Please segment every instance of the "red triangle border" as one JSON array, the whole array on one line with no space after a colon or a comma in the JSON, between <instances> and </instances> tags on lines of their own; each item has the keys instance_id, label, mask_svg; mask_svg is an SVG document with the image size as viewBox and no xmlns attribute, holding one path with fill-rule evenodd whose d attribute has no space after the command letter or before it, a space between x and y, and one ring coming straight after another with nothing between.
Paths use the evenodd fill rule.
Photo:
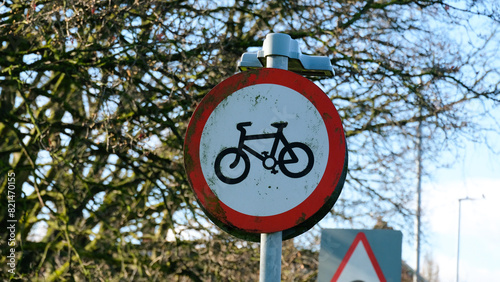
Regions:
<instances>
[{"instance_id":1,"label":"red triangle border","mask_svg":"<svg viewBox=\"0 0 500 282\"><path fill-rule=\"evenodd\" d=\"M371 247L364 232L359 232L356 236L354 240L343 259L334 275L331 280L331 282L337 282L340 276L351 257L359 242L362 242L369 258L380 281L383 282L387 282L387 281L380 267Z\"/></svg>"}]
</instances>

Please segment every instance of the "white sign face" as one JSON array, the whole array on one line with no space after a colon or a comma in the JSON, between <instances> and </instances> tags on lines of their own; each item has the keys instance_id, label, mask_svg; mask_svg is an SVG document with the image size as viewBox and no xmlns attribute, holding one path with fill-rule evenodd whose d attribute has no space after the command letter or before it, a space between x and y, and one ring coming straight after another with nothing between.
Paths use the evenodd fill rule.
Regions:
<instances>
[{"instance_id":1,"label":"white sign face","mask_svg":"<svg viewBox=\"0 0 500 282\"><path fill-rule=\"evenodd\" d=\"M237 90L222 101L209 116L201 135L199 156L202 171L207 183L215 195L227 206L241 213L252 216L271 216L286 212L301 204L316 188L326 170L329 153L328 133L323 119L312 103L300 93L285 86L273 84L256 84Z\"/></svg>"}]
</instances>

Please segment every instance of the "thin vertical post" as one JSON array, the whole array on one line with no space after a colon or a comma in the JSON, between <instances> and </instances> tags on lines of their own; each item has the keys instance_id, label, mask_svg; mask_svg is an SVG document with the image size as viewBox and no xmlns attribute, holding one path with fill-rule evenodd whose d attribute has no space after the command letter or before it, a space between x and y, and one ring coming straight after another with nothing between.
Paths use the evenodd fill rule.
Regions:
<instances>
[{"instance_id":1,"label":"thin vertical post","mask_svg":"<svg viewBox=\"0 0 500 282\"><path fill-rule=\"evenodd\" d=\"M458 220L458 230L457 249L457 262L456 277L456 281L458 282L459 280L459 265L460 247L460 238L461 212L461 204L462 200L466 200L469 198L458 199L459 203Z\"/></svg>"},{"instance_id":2,"label":"thin vertical post","mask_svg":"<svg viewBox=\"0 0 500 282\"><path fill-rule=\"evenodd\" d=\"M282 232L269 233L265 233L261 234L260 259L260 270L259 281L264 282L270 282L281 281L281 265L282 243Z\"/></svg>"},{"instance_id":3,"label":"thin vertical post","mask_svg":"<svg viewBox=\"0 0 500 282\"><path fill-rule=\"evenodd\" d=\"M417 197L416 220L416 267L413 279L414 282L418 282L420 273L420 264L421 234L421 189L422 167L422 121L420 120L418 124L417 133L417 193ZM423 116L422 115L422 110L420 107L419 113L419 117Z\"/></svg>"},{"instance_id":4,"label":"thin vertical post","mask_svg":"<svg viewBox=\"0 0 500 282\"><path fill-rule=\"evenodd\" d=\"M260 259L260 267L259 282L276 282L281 281L281 265L282 243L282 231L272 233L267 233L261 234ZM279 55L270 55L266 57L266 68L277 68L287 70L288 68L288 57ZM275 42L271 40L271 45Z\"/></svg>"},{"instance_id":5,"label":"thin vertical post","mask_svg":"<svg viewBox=\"0 0 500 282\"><path fill-rule=\"evenodd\" d=\"M460 241L461 221L461 205L462 201L464 201L471 200L469 201L480 200L477 198L470 198L468 195L467 197L458 199L459 203L458 223L457 250L457 262L456 277L456 281L459 282L459 267L460 249ZM485 195L483 194L481 199L485 199Z\"/></svg>"}]
</instances>

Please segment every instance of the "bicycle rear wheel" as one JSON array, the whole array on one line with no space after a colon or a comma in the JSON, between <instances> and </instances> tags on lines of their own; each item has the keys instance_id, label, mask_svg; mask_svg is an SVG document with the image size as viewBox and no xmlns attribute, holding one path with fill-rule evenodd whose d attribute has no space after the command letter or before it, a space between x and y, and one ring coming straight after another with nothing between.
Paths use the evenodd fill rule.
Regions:
<instances>
[{"instance_id":1,"label":"bicycle rear wheel","mask_svg":"<svg viewBox=\"0 0 500 282\"><path fill-rule=\"evenodd\" d=\"M227 184L236 184L244 180L248 176L250 168L250 161L248 155L244 152L239 151L238 148L232 147L233 148L228 148L222 151L217 155L214 166L215 172L218 178L223 182ZM244 160L241 165L240 160Z\"/></svg>"}]
</instances>

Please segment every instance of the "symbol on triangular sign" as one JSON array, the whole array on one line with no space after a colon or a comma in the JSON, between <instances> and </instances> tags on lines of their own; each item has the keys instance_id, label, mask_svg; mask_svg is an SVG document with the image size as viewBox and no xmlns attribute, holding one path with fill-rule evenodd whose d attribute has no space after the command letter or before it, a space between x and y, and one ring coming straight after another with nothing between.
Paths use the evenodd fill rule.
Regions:
<instances>
[{"instance_id":1,"label":"symbol on triangular sign","mask_svg":"<svg viewBox=\"0 0 500 282\"><path fill-rule=\"evenodd\" d=\"M365 235L363 232L359 232L352 243L330 282L351 282L355 281L374 282L387 282L373 252Z\"/></svg>"}]
</instances>

